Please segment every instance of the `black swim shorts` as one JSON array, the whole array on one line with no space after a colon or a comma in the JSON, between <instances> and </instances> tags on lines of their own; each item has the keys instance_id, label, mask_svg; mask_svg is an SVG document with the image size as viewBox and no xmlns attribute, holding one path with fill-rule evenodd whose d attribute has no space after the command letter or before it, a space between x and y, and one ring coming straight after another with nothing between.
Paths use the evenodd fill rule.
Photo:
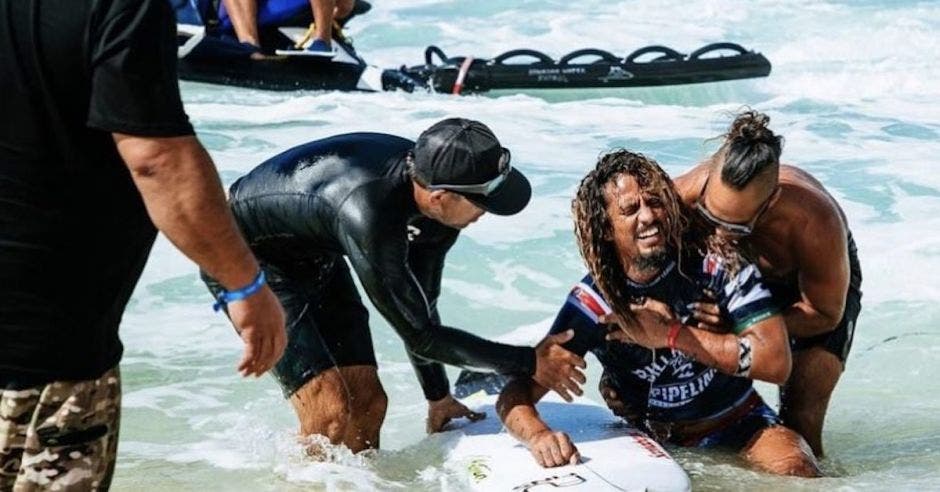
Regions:
<instances>
[{"instance_id":1,"label":"black swim shorts","mask_svg":"<svg viewBox=\"0 0 940 492\"><path fill-rule=\"evenodd\" d=\"M839 323L833 331L806 338L790 338L791 350L795 352L816 346L819 346L836 355L843 364L846 362L852 343L857 319L861 310L861 302L862 294L861 290L862 274L857 252L857 247L850 232L848 238L848 250L850 266L850 284L847 294L843 316ZM788 294L782 294L782 298L789 298L787 302L791 304L793 299L798 299L799 292ZM778 291L772 288L774 296L778 296Z\"/></svg>"},{"instance_id":2,"label":"black swim shorts","mask_svg":"<svg viewBox=\"0 0 940 492\"><path fill-rule=\"evenodd\" d=\"M368 321L368 312L361 299L344 258L338 257L325 257L314 266L307 264L302 270L294 271L289 275L281 269L270 265L263 265L269 285L285 310L288 342L284 354L272 371L288 398L311 379L329 368L359 365L377 366ZM203 273L203 279L215 297L222 287L213 279Z\"/></svg>"}]
</instances>

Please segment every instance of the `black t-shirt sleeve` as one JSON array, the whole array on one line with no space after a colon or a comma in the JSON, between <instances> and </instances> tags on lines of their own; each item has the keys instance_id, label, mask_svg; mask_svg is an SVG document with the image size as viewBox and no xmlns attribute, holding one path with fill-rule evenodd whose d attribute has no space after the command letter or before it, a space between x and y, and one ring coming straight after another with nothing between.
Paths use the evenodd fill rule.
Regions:
<instances>
[{"instance_id":1,"label":"black t-shirt sleeve","mask_svg":"<svg viewBox=\"0 0 940 492\"><path fill-rule=\"evenodd\" d=\"M92 86L87 125L102 130L143 136L166 137L194 134L183 108L177 78L176 34L175 23L169 4L166 0L115 1L108 12L101 16L101 22L89 25L89 45Z\"/></svg>"}]
</instances>

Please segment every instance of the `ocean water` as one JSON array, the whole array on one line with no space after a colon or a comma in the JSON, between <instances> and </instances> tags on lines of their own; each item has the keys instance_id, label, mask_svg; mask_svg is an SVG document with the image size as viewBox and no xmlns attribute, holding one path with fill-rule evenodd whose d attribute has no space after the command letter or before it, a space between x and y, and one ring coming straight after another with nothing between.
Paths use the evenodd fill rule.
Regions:
<instances>
[{"instance_id":1,"label":"ocean water","mask_svg":"<svg viewBox=\"0 0 940 492\"><path fill-rule=\"evenodd\" d=\"M940 215L940 5L936 2L763 0L563 1L377 0L372 12L349 25L358 49L369 62L383 68L421 62L426 44L437 44L449 54L491 57L512 48L535 47L557 58L574 49L596 46L622 55L647 44L663 44L687 53L709 42L732 41L762 52L773 62L773 74L765 79L662 88L501 93L459 98L433 94L300 92L276 93L182 83L186 108L227 184L282 149L318 138L350 131L382 131L413 138L437 119L458 115L482 120L491 126L535 185L529 209L514 218L486 217L465 232L449 256L440 305L445 322L493 338L520 328L538 334L545 330L569 288L584 272L573 241L569 204L576 183L603 151L622 146L654 157L675 175L710 154L733 112L747 105L770 114L773 128L786 137L784 161L804 167L820 179L842 204L858 243L865 277L863 307L847 368L833 397L824 435L829 478L806 480L773 477L748 470L732 455L692 450L672 450L699 490L917 490L940 489ZM352 456L340 450L331 464L305 460L295 439L296 420L272 378L242 380L234 370L242 345L224 318L214 314L194 267L160 238L124 319L124 412L115 490L461 490L461 481L442 467L442 441L424 436L425 405L399 339L377 313L373 313L373 338L390 407L382 434L383 449L373 456ZM588 394L596 398L597 362L589 358ZM763 388L770 401L776 401L772 388Z\"/></svg>"}]
</instances>

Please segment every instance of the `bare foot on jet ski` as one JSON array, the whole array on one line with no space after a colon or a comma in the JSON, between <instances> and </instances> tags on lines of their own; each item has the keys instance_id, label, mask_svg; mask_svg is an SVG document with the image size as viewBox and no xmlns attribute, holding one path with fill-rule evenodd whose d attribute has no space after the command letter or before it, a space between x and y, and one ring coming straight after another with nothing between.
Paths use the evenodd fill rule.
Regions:
<instances>
[{"instance_id":1,"label":"bare foot on jet ski","mask_svg":"<svg viewBox=\"0 0 940 492\"><path fill-rule=\"evenodd\" d=\"M241 44L243 46L250 52L249 57L251 60L256 61L270 60L284 58L274 55L269 55L263 52L259 45L253 42L249 41L242 41Z\"/></svg>"},{"instance_id":2,"label":"bare foot on jet ski","mask_svg":"<svg viewBox=\"0 0 940 492\"><path fill-rule=\"evenodd\" d=\"M333 58L337 53L330 42L317 38L306 48L291 47L287 49L280 50L276 50L276 54L280 55L295 56L307 56L327 58Z\"/></svg>"}]
</instances>

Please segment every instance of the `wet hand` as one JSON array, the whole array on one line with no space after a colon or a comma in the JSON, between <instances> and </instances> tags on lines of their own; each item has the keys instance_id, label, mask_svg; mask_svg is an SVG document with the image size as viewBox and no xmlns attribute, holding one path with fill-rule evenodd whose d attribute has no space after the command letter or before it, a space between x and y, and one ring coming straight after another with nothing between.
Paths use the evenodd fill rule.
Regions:
<instances>
[{"instance_id":1,"label":"wet hand","mask_svg":"<svg viewBox=\"0 0 940 492\"><path fill-rule=\"evenodd\" d=\"M660 348L665 347L669 326L674 322L675 317L670 307L666 304L655 299L645 298L641 304L630 304L632 320L615 313L605 314L600 317L600 322L612 325L612 329L606 338L610 341L619 341L625 343L632 343L649 348Z\"/></svg>"},{"instance_id":2,"label":"wet hand","mask_svg":"<svg viewBox=\"0 0 940 492\"><path fill-rule=\"evenodd\" d=\"M626 419L633 417L628 410L628 408L620 398L616 391L613 387L608 372L604 370L598 385L598 389L608 408L617 416Z\"/></svg>"},{"instance_id":3,"label":"wet hand","mask_svg":"<svg viewBox=\"0 0 940 492\"><path fill-rule=\"evenodd\" d=\"M727 333L731 331L731 327L722 316L721 309L716 303L705 300L693 303L688 306L692 312L692 318L698 323L693 326L701 329L718 333Z\"/></svg>"},{"instance_id":4,"label":"wet hand","mask_svg":"<svg viewBox=\"0 0 940 492\"><path fill-rule=\"evenodd\" d=\"M268 286L264 286L261 290L246 299L228 304L228 314L233 324L244 342L244 351L243 356L237 367L242 376L260 376L273 367L280 359L286 345L285 319L282 307Z\"/></svg>"},{"instance_id":5,"label":"wet hand","mask_svg":"<svg viewBox=\"0 0 940 492\"><path fill-rule=\"evenodd\" d=\"M429 401L428 415L426 429L427 433L434 433L442 431L446 425L454 418L466 418L472 421L478 421L486 417L485 413L473 411L460 402L454 399L452 395L448 395L441 399L434 401Z\"/></svg>"},{"instance_id":6,"label":"wet hand","mask_svg":"<svg viewBox=\"0 0 940 492\"><path fill-rule=\"evenodd\" d=\"M574 335L573 330L568 330L562 333L547 336L535 347L536 355L536 369L533 378L540 385L559 394L562 398L569 402L574 400L570 393L580 396L584 393L579 386L586 382L586 377L582 371L586 366L585 361L577 355L565 349L562 345L572 339Z\"/></svg>"},{"instance_id":7,"label":"wet hand","mask_svg":"<svg viewBox=\"0 0 940 492\"><path fill-rule=\"evenodd\" d=\"M549 430L545 430L536 434L529 440L528 447L533 456L540 465L547 468L580 463L580 455L577 449L570 439L568 435L563 432L557 432Z\"/></svg>"}]
</instances>

